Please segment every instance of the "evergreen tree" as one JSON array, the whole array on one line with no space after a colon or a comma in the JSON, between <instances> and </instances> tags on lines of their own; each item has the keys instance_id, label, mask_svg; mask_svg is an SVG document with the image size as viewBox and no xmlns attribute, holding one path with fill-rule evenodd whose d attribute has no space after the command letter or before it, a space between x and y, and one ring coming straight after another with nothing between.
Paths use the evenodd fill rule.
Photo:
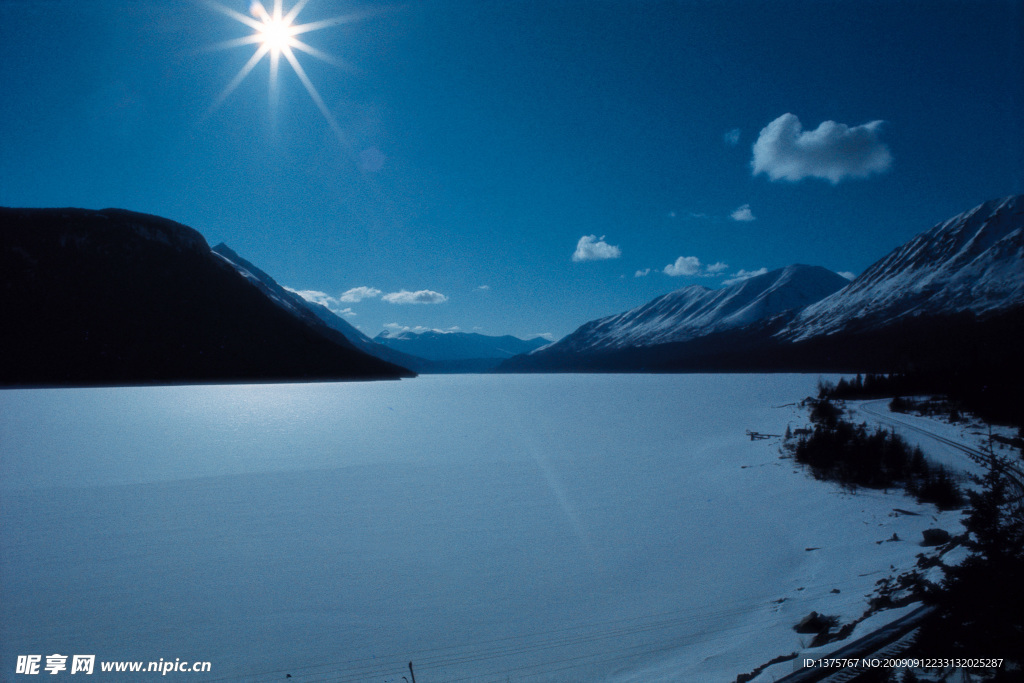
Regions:
<instances>
[{"instance_id":1,"label":"evergreen tree","mask_svg":"<svg viewBox=\"0 0 1024 683\"><path fill-rule=\"evenodd\" d=\"M940 616L923 635L925 643L955 657L973 657L982 656L1003 657L1020 665L1024 647L1024 544L1024 493L1016 472L1005 459L992 455L989 471L983 481L982 491L968 493L971 509L964 523L969 533L965 546L972 552L961 564L946 568L942 591L936 593Z\"/></svg>"}]
</instances>

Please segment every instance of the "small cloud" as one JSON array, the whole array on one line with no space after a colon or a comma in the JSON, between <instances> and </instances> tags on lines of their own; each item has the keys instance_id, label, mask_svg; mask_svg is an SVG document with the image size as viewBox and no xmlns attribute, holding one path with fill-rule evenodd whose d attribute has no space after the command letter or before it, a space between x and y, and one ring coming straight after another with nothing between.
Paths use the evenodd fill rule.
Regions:
<instances>
[{"instance_id":1,"label":"small cloud","mask_svg":"<svg viewBox=\"0 0 1024 683\"><path fill-rule=\"evenodd\" d=\"M854 273L848 271L838 272L837 274L846 279L852 281L857 277Z\"/></svg>"},{"instance_id":2,"label":"small cloud","mask_svg":"<svg viewBox=\"0 0 1024 683\"><path fill-rule=\"evenodd\" d=\"M340 295L340 301L347 302L359 302L365 299L374 298L382 294L381 290L371 287L362 286L350 289Z\"/></svg>"},{"instance_id":3,"label":"small cloud","mask_svg":"<svg viewBox=\"0 0 1024 683\"><path fill-rule=\"evenodd\" d=\"M650 267L642 270L637 270L634 275L635 278L646 277L651 271Z\"/></svg>"},{"instance_id":4,"label":"small cloud","mask_svg":"<svg viewBox=\"0 0 1024 683\"><path fill-rule=\"evenodd\" d=\"M488 285L481 285L476 288L477 290L486 291L490 290L492 288Z\"/></svg>"},{"instance_id":5,"label":"small cloud","mask_svg":"<svg viewBox=\"0 0 1024 683\"><path fill-rule=\"evenodd\" d=\"M715 275L720 273L728 269L728 265L722 262L718 262L706 266L706 272L710 275Z\"/></svg>"},{"instance_id":6,"label":"small cloud","mask_svg":"<svg viewBox=\"0 0 1024 683\"><path fill-rule=\"evenodd\" d=\"M297 295L309 302L318 304L328 308L334 315L351 317L357 314L349 307L341 308L341 302L343 299L332 297L323 292L315 290L295 290L288 287L283 288Z\"/></svg>"},{"instance_id":7,"label":"small cloud","mask_svg":"<svg viewBox=\"0 0 1024 683\"><path fill-rule=\"evenodd\" d=\"M296 290L285 286L284 289L295 294L312 303L317 303L327 306L328 302L337 303L338 299L330 296L323 292L315 290Z\"/></svg>"},{"instance_id":8,"label":"small cloud","mask_svg":"<svg viewBox=\"0 0 1024 683\"><path fill-rule=\"evenodd\" d=\"M888 148L879 138L883 121L875 121L852 127L832 121L825 121L812 131L803 131L801 122L794 114L786 113L768 124L760 133L753 147L752 169L754 176L765 172L772 181L779 180L797 181L809 177L825 178L834 185L847 178L865 178L872 174L885 172L891 167L892 157Z\"/></svg>"},{"instance_id":9,"label":"small cloud","mask_svg":"<svg viewBox=\"0 0 1024 683\"><path fill-rule=\"evenodd\" d=\"M727 131L723 136L724 141L727 145L732 146L738 145L740 139L741 131L739 128L734 128L734 129Z\"/></svg>"},{"instance_id":10,"label":"small cloud","mask_svg":"<svg viewBox=\"0 0 1024 683\"><path fill-rule=\"evenodd\" d=\"M613 259L621 256L621 251L619 247L607 244L603 235L599 238L595 235L588 235L580 238L575 251L572 256L573 262Z\"/></svg>"},{"instance_id":11,"label":"small cloud","mask_svg":"<svg viewBox=\"0 0 1024 683\"><path fill-rule=\"evenodd\" d=\"M679 256L674 263L666 266L663 270L665 274L673 277L680 276L691 276L699 274L701 267L699 258L694 256L686 257Z\"/></svg>"},{"instance_id":12,"label":"small cloud","mask_svg":"<svg viewBox=\"0 0 1024 683\"><path fill-rule=\"evenodd\" d=\"M551 342L555 341L555 338L553 334L549 332L544 333L539 333L535 334L530 338L535 338L539 337Z\"/></svg>"},{"instance_id":13,"label":"small cloud","mask_svg":"<svg viewBox=\"0 0 1024 683\"><path fill-rule=\"evenodd\" d=\"M749 204L744 204L732 212L730 216L732 220L740 222L747 222L754 221L755 219Z\"/></svg>"},{"instance_id":14,"label":"small cloud","mask_svg":"<svg viewBox=\"0 0 1024 683\"><path fill-rule=\"evenodd\" d=\"M763 267L754 271L747 271L742 269L735 273L727 280L723 281L723 285L727 286L735 284L754 277L766 274L769 271Z\"/></svg>"},{"instance_id":15,"label":"small cloud","mask_svg":"<svg viewBox=\"0 0 1024 683\"><path fill-rule=\"evenodd\" d=\"M448 300L448 297L440 293L429 290L421 290L414 292L404 290L400 291L386 294L381 298L386 302L394 304L438 304L443 303Z\"/></svg>"},{"instance_id":16,"label":"small cloud","mask_svg":"<svg viewBox=\"0 0 1024 683\"><path fill-rule=\"evenodd\" d=\"M673 277L682 276L711 277L718 274L729 267L726 263L718 262L705 266L702 265L698 257L692 256L687 257L680 257L673 263L666 266L661 272Z\"/></svg>"}]
</instances>

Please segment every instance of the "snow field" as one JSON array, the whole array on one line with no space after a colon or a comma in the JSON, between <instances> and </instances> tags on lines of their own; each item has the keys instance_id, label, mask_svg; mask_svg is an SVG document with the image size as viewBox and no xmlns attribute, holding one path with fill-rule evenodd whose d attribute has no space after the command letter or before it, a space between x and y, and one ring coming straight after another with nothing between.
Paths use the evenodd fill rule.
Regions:
<instances>
[{"instance_id":1,"label":"snow field","mask_svg":"<svg viewBox=\"0 0 1024 683\"><path fill-rule=\"evenodd\" d=\"M818 376L754 375L680 376L548 375L540 376L431 376L409 382L6 392L0 395L0 429L5 451L0 470L0 680L11 676L17 654L96 654L98 660L192 659L213 662L211 675L190 680L265 680L400 681L411 659L419 681L725 680L808 643L790 628L811 609L848 620L861 615L876 580L913 566L922 529L938 525L957 531L957 513L938 515L899 494L845 494L832 484L814 481L779 454L778 440L749 442L745 429L778 434L804 420L792 406L772 408L813 393ZM923 513L919 516L894 515L892 507Z\"/></svg>"}]
</instances>

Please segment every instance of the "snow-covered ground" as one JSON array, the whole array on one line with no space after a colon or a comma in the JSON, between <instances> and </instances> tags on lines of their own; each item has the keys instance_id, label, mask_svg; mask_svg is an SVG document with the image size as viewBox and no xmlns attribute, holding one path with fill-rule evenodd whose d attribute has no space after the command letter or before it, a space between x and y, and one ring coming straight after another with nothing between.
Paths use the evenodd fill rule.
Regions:
<instances>
[{"instance_id":1,"label":"snow-covered ground","mask_svg":"<svg viewBox=\"0 0 1024 683\"><path fill-rule=\"evenodd\" d=\"M914 566L922 529L937 526L960 532L959 513L939 513L898 493L850 493L812 479L779 454L779 438L750 442L745 429L776 435L806 419L792 402L813 393L817 375L569 375L461 376L383 383L180 387L0 392L0 680L13 680L17 655L94 654L101 660L200 660L212 663L211 674L167 674L195 680L273 680L400 681L411 659L418 681L728 681L780 654L803 650L810 641L790 628L812 609L848 621L860 616L877 581ZM107 678L145 680L145 675L121 673Z\"/></svg>"}]
</instances>

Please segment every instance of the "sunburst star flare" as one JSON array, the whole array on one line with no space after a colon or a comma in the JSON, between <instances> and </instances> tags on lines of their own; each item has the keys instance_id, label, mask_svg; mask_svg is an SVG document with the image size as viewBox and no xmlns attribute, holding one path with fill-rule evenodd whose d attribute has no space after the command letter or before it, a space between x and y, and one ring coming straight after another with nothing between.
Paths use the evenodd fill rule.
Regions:
<instances>
[{"instance_id":1,"label":"sunburst star flare","mask_svg":"<svg viewBox=\"0 0 1024 683\"><path fill-rule=\"evenodd\" d=\"M296 50L338 67L349 68L346 63L298 39L298 35L350 22L359 18L355 15L347 15L301 24L294 23L309 0L298 0L286 14L283 8L283 0L273 0L272 10L268 10L260 0L252 0L248 16L213 0L206 0L205 4L254 30L250 35L222 42L214 47L218 50L256 44L256 51L215 99L207 114L219 108L264 57L269 55L269 101L272 114L276 111L279 90L278 81L279 67L282 55L292 69L338 138L344 142L344 136L337 122L296 56Z\"/></svg>"}]
</instances>

